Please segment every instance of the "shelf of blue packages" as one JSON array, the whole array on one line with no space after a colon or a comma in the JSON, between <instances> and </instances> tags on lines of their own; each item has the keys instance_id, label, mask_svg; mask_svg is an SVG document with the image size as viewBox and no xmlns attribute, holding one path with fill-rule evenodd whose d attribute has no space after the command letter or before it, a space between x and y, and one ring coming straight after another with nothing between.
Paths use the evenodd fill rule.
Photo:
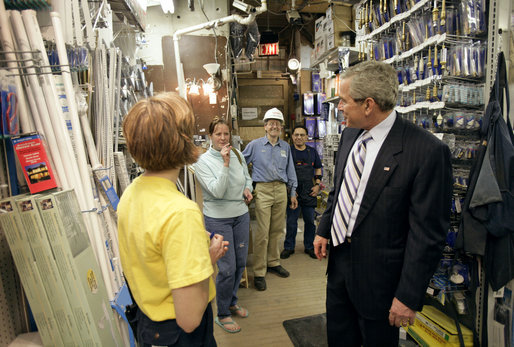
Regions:
<instances>
[{"instance_id":1,"label":"shelf of blue packages","mask_svg":"<svg viewBox=\"0 0 514 347\"><path fill-rule=\"evenodd\" d=\"M339 96L333 96L335 97L328 98L323 101L323 103L336 102L336 104L339 100Z\"/></svg>"},{"instance_id":2,"label":"shelf of blue packages","mask_svg":"<svg viewBox=\"0 0 514 347\"><path fill-rule=\"evenodd\" d=\"M359 58L359 52L357 47L347 47L339 46L331 49L325 52L313 62L312 61L311 67L317 67L321 63L326 61L328 65L335 60L334 64L337 64L338 53L340 49L348 49L350 52L350 57L349 61L350 65L351 65L357 62Z\"/></svg>"}]
</instances>

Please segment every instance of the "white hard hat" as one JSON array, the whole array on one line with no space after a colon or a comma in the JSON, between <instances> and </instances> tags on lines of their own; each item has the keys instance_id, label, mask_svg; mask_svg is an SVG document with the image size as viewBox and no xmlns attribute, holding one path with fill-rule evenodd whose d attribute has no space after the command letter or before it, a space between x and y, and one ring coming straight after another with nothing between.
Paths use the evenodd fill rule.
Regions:
<instances>
[{"instance_id":1,"label":"white hard hat","mask_svg":"<svg viewBox=\"0 0 514 347\"><path fill-rule=\"evenodd\" d=\"M274 119L279 120L283 123L284 122L284 118L282 113L279 109L275 108L272 108L265 112L265 114L263 120L266 121L270 119Z\"/></svg>"}]
</instances>

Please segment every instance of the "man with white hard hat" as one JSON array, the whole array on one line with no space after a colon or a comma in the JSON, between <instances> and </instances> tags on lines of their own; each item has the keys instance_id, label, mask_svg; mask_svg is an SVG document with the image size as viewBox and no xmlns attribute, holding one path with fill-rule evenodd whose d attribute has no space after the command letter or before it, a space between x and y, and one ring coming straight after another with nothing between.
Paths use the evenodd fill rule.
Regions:
<instances>
[{"instance_id":1,"label":"man with white hard hat","mask_svg":"<svg viewBox=\"0 0 514 347\"><path fill-rule=\"evenodd\" d=\"M252 179L255 184L254 196L257 227L254 237L254 285L257 290L262 291L266 289L265 274L270 272L282 277L288 277L290 273L280 265L280 254L279 243L284 231L286 223L286 212L288 193L291 199L290 208L296 209L298 205L296 195L297 179L290 146L284 141L279 138L281 133L284 120L282 112L276 108L271 108L265 114L263 120L266 133L264 137L253 140L247 145L243 153L247 163L253 165L252 172Z\"/></svg>"}]
</instances>

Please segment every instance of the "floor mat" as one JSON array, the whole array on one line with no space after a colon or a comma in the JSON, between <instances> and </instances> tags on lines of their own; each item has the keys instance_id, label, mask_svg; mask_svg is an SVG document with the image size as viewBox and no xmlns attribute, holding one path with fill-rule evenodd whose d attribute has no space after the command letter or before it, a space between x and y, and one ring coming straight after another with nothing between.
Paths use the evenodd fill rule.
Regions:
<instances>
[{"instance_id":1,"label":"floor mat","mask_svg":"<svg viewBox=\"0 0 514 347\"><path fill-rule=\"evenodd\" d=\"M328 346L326 332L326 313L283 321L283 325L294 346L297 347L324 347Z\"/></svg>"}]
</instances>

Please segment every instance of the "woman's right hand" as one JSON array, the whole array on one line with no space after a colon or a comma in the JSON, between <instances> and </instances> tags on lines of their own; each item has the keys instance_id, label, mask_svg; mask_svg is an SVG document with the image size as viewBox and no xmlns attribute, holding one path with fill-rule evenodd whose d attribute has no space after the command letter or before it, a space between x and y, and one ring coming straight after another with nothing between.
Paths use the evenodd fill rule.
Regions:
<instances>
[{"instance_id":1,"label":"woman's right hand","mask_svg":"<svg viewBox=\"0 0 514 347\"><path fill-rule=\"evenodd\" d=\"M222 157L224 162L224 166L228 167L230 162L230 153L232 146L229 144L228 144L221 148L220 153Z\"/></svg>"},{"instance_id":2,"label":"woman's right hand","mask_svg":"<svg viewBox=\"0 0 514 347\"><path fill-rule=\"evenodd\" d=\"M221 257L223 257L228 249L228 246L229 242L227 241L223 241L223 236L218 234L215 234L212 238L210 242L209 253L210 253L211 261L214 265Z\"/></svg>"}]
</instances>

